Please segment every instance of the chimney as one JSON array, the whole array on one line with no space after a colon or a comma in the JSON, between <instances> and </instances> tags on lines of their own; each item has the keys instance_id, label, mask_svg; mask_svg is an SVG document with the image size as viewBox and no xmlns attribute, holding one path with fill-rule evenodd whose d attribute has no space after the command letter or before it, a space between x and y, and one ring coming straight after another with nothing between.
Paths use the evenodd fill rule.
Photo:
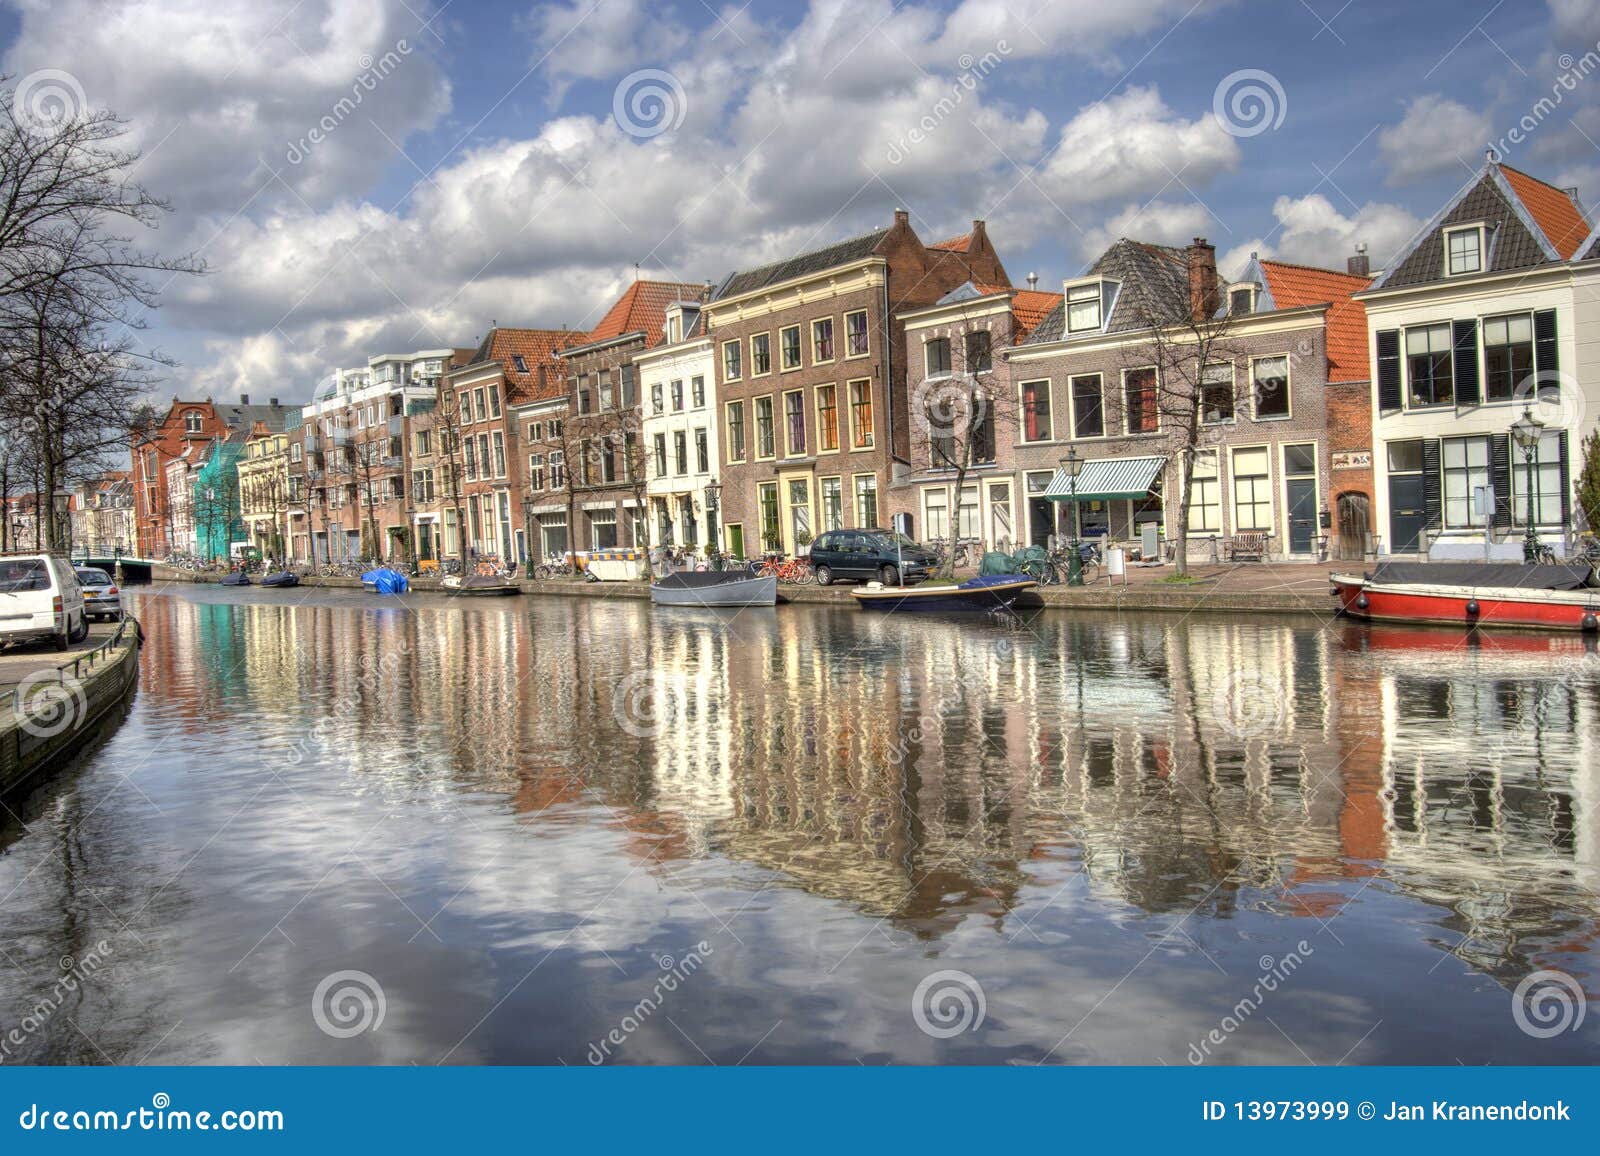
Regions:
<instances>
[{"instance_id":1,"label":"chimney","mask_svg":"<svg viewBox=\"0 0 1600 1156\"><path fill-rule=\"evenodd\" d=\"M1370 264L1366 243L1358 243L1354 254L1347 259L1347 271L1350 275L1364 277L1370 276Z\"/></svg>"},{"instance_id":2,"label":"chimney","mask_svg":"<svg viewBox=\"0 0 1600 1156\"><path fill-rule=\"evenodd\" d=\"M249 399L249 395L241 392L240 399L240 406L247 406L250 404Z\"/></svg>"},{"instance_id":3,"label":"chimney","mask_svg":"<svg viewBox=\"0 0 1600 1156\"><path fill-rule=\"evenodd\" d=\"M1026 276L1027 283L1030 290L1036 290L1039 278L1037 273L1030 271Z\"/></svg>"},{"instance_id":4,"label":"chimney","mask_svg":"<svg viewBox=\"0 0 1600 1156\"><path fill-rule=\"evenodd\" d=\"M894 210L894 218L896 226L902 226L909 227L909 212L901 207Z\"/></svg>"},{"instance_id":5,"label":"chimney","mask_svg":"<svg viewBox=\"0 0 1600 1156\"><path fill-rule=\"evenodd\" d=\"M1215 249L1205 238L1195 237L1186 252L1190 310L1196 319L1207 317L1215 313L1218 303L1218 281L1215 260Z\"/></svg>"},{"instance_id":6,"label":"chimney","mask_svg":"<svg viewBox=\"0 0 1600 1156\"><path fill-rule=\"evenodd\" d=\"M269 403L271 407L278 408L280 404L279 398L274 397L269 399Z\"/></svg>"}]
</instances>

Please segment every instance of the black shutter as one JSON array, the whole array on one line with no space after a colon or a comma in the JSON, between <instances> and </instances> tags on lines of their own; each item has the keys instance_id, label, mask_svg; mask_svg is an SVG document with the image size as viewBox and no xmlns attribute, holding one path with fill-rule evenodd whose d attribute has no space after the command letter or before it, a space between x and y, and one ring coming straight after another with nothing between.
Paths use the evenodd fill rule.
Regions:
<instances>
[{"instance_id":1,"label":"black shutter","mask_svg":"<svg viewBox=\"0 0 1600 1156\"><path fill-rule=\"evenodd\" d=\"M1493 525L1502 528L1509 527L1511 523L1512 478L1511 473L1510 438L1508 434L1493 434L1491 438L1491 482L1495 497Z\"/></svg>"},{"instance_id":2,"label":"black shutter","mask_svg":"<svg viewBox=\"0 0 1600 1156\"><path fill-rule=\"evenodd\" d=\"M1426 438L1423 442L1423 479L1426 525L1430 529L1440 528L1442 522L1442 482L1440 440Z\"/></svg>"},{"instance_id":3,"label":"black shutter","mask_svg":"<svg viewBox=\"0 0 1600 1156\"><path fill-rule=\"evenodd\" d=\"M1561 517L1563 528L1571 524L1571 493L1569 445L1569 432L1564 429L1559 432L1559 468L1561 492Z\"/></svg>"},{"instance_id":4,"label":"black shutter","mask_svg":"<svg viewBox=\"0 0 1600 1156\"><path fill-rule=\"evenodd\" d=\"M1402 409L1399 330L1386 330L1376 333L1378 393L1380 411L1392 411Z\"/></svg>"},{"instance_id":5,"label":"black shutter","mask_svg":"<svg viewBox=\"0 0 1600 1156\"><path fill-rule=\"evenodd\" d=\"M1453 370L1455 398L1457 406L1474 406L1480 403L1480 380L1479 376L1477 322L1473 319L1453 321Z\"/></svg>"},{"instance_id":6,"label":"black shutter","mask_svg":"<svg viewBox=\"0 0 1600 1156\"><path fill-rule=\"evenodd\" d=\"M1556 310L1544 310L1533 313L1533 322L1535 353L1535 372L1541 374L1559 372L1559 362L1557 346Z\"/></svg>"}]
</instances>

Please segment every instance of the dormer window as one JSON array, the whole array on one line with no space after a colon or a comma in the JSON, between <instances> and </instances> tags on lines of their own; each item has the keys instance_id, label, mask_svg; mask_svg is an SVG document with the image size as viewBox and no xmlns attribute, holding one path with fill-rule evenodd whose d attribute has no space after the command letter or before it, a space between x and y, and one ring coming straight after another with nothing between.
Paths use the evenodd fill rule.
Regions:
<instances>
[{"instance_id":1,"label":"dormer window","mask_svg":"<svg viewBox=\"0 0 1600 1156\"><path fill-rule=\"evenodd\" d=\"M1481 224L1445 230L1446 276L1459 276L1482 272L1484 268L1484 229Z\"/></svg>"},{"instance_id":2,"label":"dormer window","mask_svg":"<svg viewBox=\"0 0 1600 1156\"><path fill-rule=\"evenodd\" d=\"M1256 311L1258 288L1254 283L1246 283L1229 289L1229 314L1237 316L1250 314Z\"/></svg>"},{"instance_id":3,"label":"dormer window","mask_svg":"<svg viewBox=\"0 0 1600 1156\"><path fill-rule=\"evenodd\" d=\"M185 430L187 434L198 434L202 432L203 416L199 411L187 411L184 416Z\"/></svg>"},{"instance_id":4,"label":"dormer window","mask_svg":"<svg viewBox=\"0 0 1600 1156\"><path fill-rule=\"evenodd\" d=\"M1066 333L1071 334L1098 331L1103 327L1102 281L1096 280L1066 288Z\"/></svg>"},{"instance_id":5,"label":"dormer window","mask_svg":"<svg viewBox=\"0 0 1600 1156\"><path fill-rule=\"evenodd\" d=\"M528 368L525 359L522 354L514 354L512 359L515 370L519 373L528 373Z\"/></svg>"}]
</instances>

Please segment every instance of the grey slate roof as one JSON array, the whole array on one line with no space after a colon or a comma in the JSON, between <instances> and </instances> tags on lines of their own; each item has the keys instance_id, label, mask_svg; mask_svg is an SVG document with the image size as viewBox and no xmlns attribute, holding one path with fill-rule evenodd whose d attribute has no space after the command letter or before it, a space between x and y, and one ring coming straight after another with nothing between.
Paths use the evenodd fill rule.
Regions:
<instances>
[{"instance_id":1,"label":"grey slate roof","mask_svg":"<svg viewBox=\"0 0 1600 1156\"><path fill-rule=\"evenodd\" d=\"M1411 248L1403 252L1374 288L1388 288L1414 286L1444 280L1444 229L1457 223L1486 222L1486 272L1496 273L1530 268L1559 260L1530 218L1521 202L1504 184L1504 178L1488 165L1475 182L1426 225Z\"/></svg>"},{"instance_id":2,"label":"grey slate roof","mask_svg":"<svg viewBox=\"0 0 1600 1156\"><path fill-rule=\"evenodd\" d=\"M1105 332L1114 333L1146 328L1152 319L1179 321L1188 314L1187 258L1184 249L1146 243L1122 238L1109 247L1093 264L1088 272L1118 281L1120 285L1109 314ZM1035 329L1022 344L1029 345L1063 340L1065 326L1065 304L1064 300ZM1227 287L1219 281L1219 292Z\"/></svg>"},{"instance_id":3,"label":"grey slate roof","mask_svg":"<svg viewBox=\"0 0 1600 1156\"><path fill-rule=\"evenodd\" d=\"M298 415L298 407L261 405L245 405L217 403L213 406L219 418L231 429L248 431L257 420L262 421L271 432L282 432L292 409Z\"/></svg>"},{"instance_id":4,"label":"grey slate roof","mask_svg":"<svg viewBox=\"0 0 1600 1156\"><path fill-rule=\"evenodd\" d=\"M736 296L795 278L818 273L871 256L890 230L883 228L870 233L807 252L776 263L730 274L713 295L713 301Z\"/></svg>"}]
</instances>

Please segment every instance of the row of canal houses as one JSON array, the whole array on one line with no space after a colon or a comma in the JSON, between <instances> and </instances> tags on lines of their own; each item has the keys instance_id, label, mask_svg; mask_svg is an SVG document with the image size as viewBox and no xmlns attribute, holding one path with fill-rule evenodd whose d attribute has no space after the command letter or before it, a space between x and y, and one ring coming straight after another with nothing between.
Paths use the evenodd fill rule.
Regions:
<instances>
[{"instance_id":1,"label":"row of canal houses","mask_svg":"<svg viewBox=\"0 0 1600 1156\"><path fill-rule=\"evenodd\" d=\"M1221 272L1205 239L1180 248L1121 238L1058 291L1014 284L980 220L963 236L925 243L903 211L872 232L701 284L635 280L591 331L493 327L477 345L382 355L328 377L305 407L174 401L164 421L134 437L132 479L140 553L187 548L230 467L238 517L226 534L273 557L431 559L475 555L522 561L565 550L670 545L793 553L824 530L895 525L918 539L963 535L1008 550L1067 532L1074 493L1082 531L1130 542L1155 531L1175 539L1185 459L1192 457L1188 538L1192 556L1215 556L1239 535L1265 535L1269 557L1295 559L1497 551L1513 554L1530 510L1545 540L1558 544L1588 524L1574 496L1582 444L1600 415L1600 240L1572 190L1559 189L1492 160L1380 271L1359 251L1338 271L1251 257L1242 269ZM1197 375L1199 435L1174 411L1153 326L1217 337ZM956 487L946 430L934 413L951 382L971 379L993 400ZM1509 431L1530 410L1546 425L1526 457Z\"/></svg>"}]
</instances>

